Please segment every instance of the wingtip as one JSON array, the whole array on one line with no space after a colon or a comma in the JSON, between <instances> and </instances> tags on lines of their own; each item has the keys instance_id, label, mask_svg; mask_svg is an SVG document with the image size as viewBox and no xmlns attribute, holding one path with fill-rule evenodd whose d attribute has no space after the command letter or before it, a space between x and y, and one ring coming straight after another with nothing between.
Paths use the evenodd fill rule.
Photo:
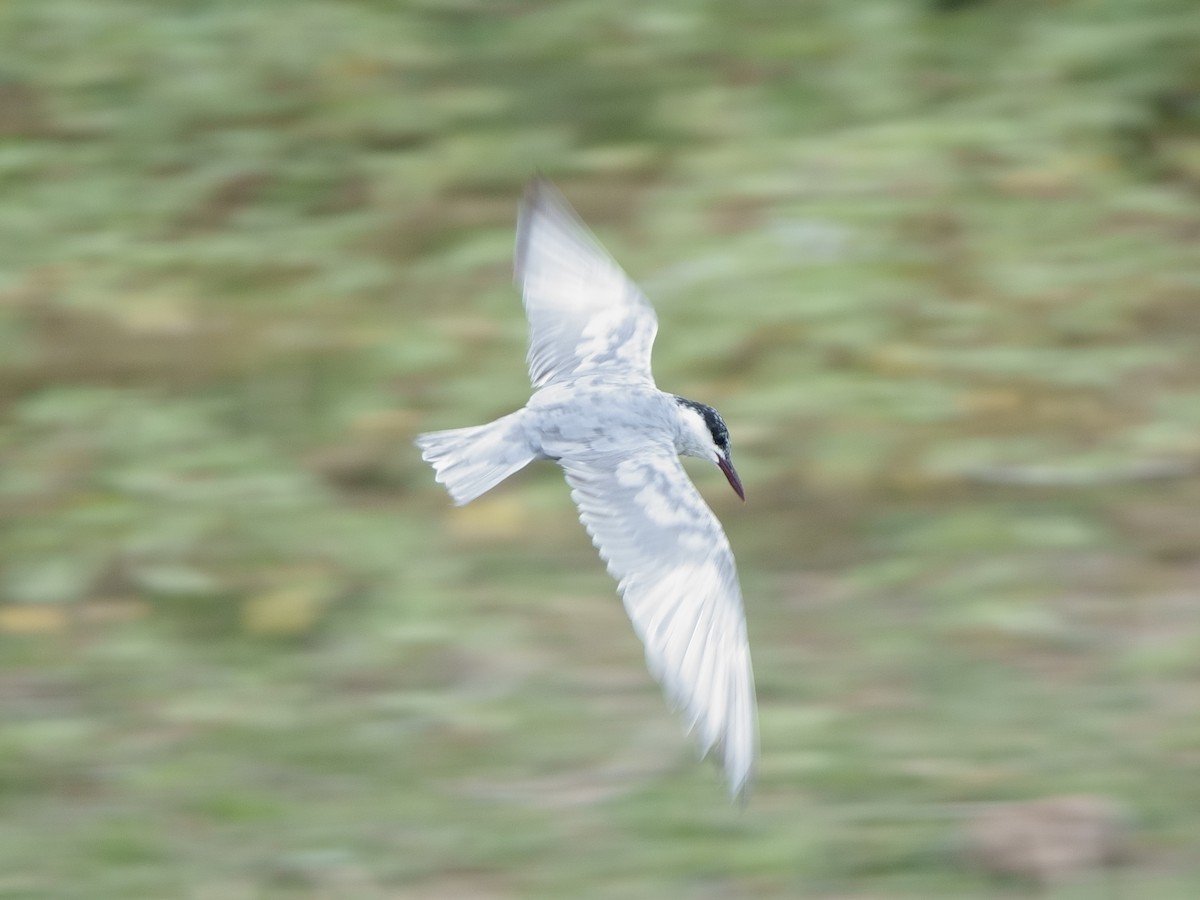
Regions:
<instances>
[{"instance_id":1,"label":"wingtip","mask_svg":"<svg viewBox=\"0 0 1200 900\"><path fill-rule=\"evenodd\" d=\"M513 262L513 282L520 285L524 278L525 261L527 256L533 213L540 204L546 181L540 171L536 169L534 174L527 183L518 210L516 234Z\"/></svg>"},{"instance_id":2,"label":"wingtip","mask_svg":"<svg viewBox=\"0 0 1200 900\"><path fill-rule=\"evenodd\" d=\"M709 757L721 772L732 802L744 809L748 804L753 790L757 766L757 753L753 751L749 758L732 753L729 744L723 740L719 740L712 745L698 747L700 759Z\"/></svg>"},{"instance_id":3,"label":"wingtip","mask_svg":"<svg viewBox=\"0 0 1200 900\"><path fill-rule=\"evenodd\" d=\"M753 791L753 773L746 773L739 779L731 779L729 787L732 802L742 810L745 810L749 804Z\"/></svg>"},{"instance_id":4,"label":"wingtip","mask_svg":"<svg viewBox=\"0 0 1200 900\"><path fill-rule=\"evenodd\" d=\"M540 169L535 169L533 173L527 182L523 193L521 206L523 210L530 210L547 206L553 201L557 202L561 196L553 184Z\"/></svg>"},{"instance_id":5,"label":"wingtip","mask_svg":"<svg viewBox=\"0 0 1200 900\"><path fill-rule=\"evenodd\" d=\"M566 199L540 169L535 169L525 187L518 211L513 271L515 284L522 285L534 220L540 215L556 220L570 222L586 233L587 229Z\"/></svg>"},{"instance_id":6,"label":"wingtip","mask_svg":"<svg viewBox=\"0 0 1200 900\"><path fill-rule=\"evenodd\" d=\"M747 806L753 792L755 777L755 766L752 761L748 766L744 763L734 763L727 757L718 757L718 761L723 771L724 777L732 802L742 808Z\"/></svg>"}]
</instances>

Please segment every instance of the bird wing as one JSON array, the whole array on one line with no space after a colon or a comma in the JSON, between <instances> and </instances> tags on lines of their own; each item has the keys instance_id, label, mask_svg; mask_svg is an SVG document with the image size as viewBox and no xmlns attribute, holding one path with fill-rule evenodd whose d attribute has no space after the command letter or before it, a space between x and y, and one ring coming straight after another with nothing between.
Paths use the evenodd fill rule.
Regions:
<instances>
[{"instance_id":1,"label":"bird wing","mask_svg":"<svg viewBox=\"0 0 1200 900\"><path fill-rule=\"evenodd\" d=\"M560 460L582 519L611 575L617 579L627 612L645 648L648 667L675 708L682 709L690 730L697 734L702 757L711 751L722 766L732 794L745 798L751 781L757 753L757 716L752 670L741 594L731 548L721 526L688 477L673 449L663 446L631 458L614 454Z\"/></svg>"},{"instance_id":2,"label":"bird wing","mask_svg":"<svg viewBox=\"0 0 1200 900\"><path fill-rule=\"evenodd\" d=\"M520 208L514 264L514 281L521 287L530 328L530 342L527 360L533 387L538 388L593 370L626 375L639 380L652 380L649 357L657 330L656 314L647 299L597 241L565 199L545 179L537 177L528 186Z\"/></svg>"}]
</instances>

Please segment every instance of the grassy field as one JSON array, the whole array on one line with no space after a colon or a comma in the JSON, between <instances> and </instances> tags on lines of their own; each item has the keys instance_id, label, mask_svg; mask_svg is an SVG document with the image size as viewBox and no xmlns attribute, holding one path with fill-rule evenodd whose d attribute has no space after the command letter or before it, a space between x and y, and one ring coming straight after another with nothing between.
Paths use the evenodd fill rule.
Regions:
<instances>
[{"instance_id":1,"label":"grassy field","mask_svg":"<svg viewBox=\"0 0 1200 900\"><path fill-rule=\"evenodd\" d=\"M1043 889L986 873L962 854L971 816L989 804L1084 793L1114 804L1129 821L1133 850L1119 875L1087 871L1044 887L1043 897L1192 898L1200 888L1200 9L1193 0L885 0L712 3L605 0L257 1L8 0L0 13L0 897L35 898L381 898L606 897L1006 898ZM558 183L658 306L656 373L663 388L715 404L728 419L748 501L743 507L711 466L690 470L727 529L741 568L761 703L762 763L755 796L745 810L730 805L713 767L698 764L643 665L641 650L553 465L535 466L471 507L454 509L410 444L417 431L483 422L526 400L525 325L509 273L516 199L535 167Z\"/></svg>"}]
</instances>

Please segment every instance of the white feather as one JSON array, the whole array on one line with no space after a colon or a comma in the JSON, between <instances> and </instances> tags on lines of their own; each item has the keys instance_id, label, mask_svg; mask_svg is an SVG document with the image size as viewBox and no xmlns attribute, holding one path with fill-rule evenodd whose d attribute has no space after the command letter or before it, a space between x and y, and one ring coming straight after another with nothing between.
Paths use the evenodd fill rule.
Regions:
<instances>
[{"instance_id":1,"label":"white feather","mask_svg":"<svg viewBox=\"0 0 1200 900\"><path fill-rule=\"evenodd\" d=\"M647 666L693 732L702 755L710 753L722 764L731 793L744 798L752 780L757 753L757 713L743 605L732 552L720 524L688 478L677 457L681 453L715 461L729 448L716 446L706 415L655 388L649 362L658 322L648 301L594 238L556 190L539 177L528 187L519 218L514 277L522 290L530 327L529 370L535 393L525 408L490 425L422 435L417 442L456 502L466 503L536 457L552 458L562 465L583 522L619 587L628 614L645 647Z\"/></svg>"}]
</instances>

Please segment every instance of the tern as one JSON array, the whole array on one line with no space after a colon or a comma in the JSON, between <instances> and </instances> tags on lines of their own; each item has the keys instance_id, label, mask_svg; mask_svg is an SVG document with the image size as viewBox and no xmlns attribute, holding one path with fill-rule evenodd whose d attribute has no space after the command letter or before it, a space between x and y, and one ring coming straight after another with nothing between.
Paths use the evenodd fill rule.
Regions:
<instances>
[{"instance_id":1,"label":"tern","mask_svg":"<svg viewBox=\"0 0 1200 900\"><path fill-rule=\"evenodd\" d=\"M470 502L534 460L549 459L561 465L582 522L619 587L627 613L644 646L648 667L697 739L701 758L711 753L723 770L731 795L746 800L757 757L757 711L743 604L732 549L720 524L684 471L678 455L697 457L716 464L743 501L744 490L732 462L728 428L712 407L658 390L651 372L651 351L658 327L655 312L646 297L599 243L562 195L540 175L531 181L519 209L513 278L522 291L529 328L528 368L534 392L524 408L485 425L424 433L415 442L457 505Z\"/></svg>"}]
</instances>

